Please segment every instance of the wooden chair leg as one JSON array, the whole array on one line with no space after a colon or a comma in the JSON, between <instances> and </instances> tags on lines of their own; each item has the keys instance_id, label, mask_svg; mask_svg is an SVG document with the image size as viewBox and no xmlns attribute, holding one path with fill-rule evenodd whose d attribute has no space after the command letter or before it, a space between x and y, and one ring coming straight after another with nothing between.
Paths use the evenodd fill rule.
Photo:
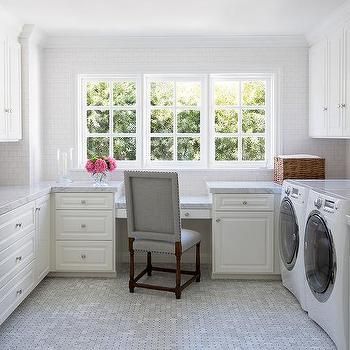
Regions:
<instances>
[{"instance_id":1,"label":"wooden chair leg","mask_svg":"<svg viewBox=\"0 0 350 350\"><path fill-rule=\"evenodd\" d=\"M147 252L147 274L148 276L152 276L152 267L151 252Z\"/></svg>"},{"instance_id":2,"label":"wooden chair leg","mask_svg":"<svg viewBox=\"0 0 350 350\"><path fill-rule=\"evenodd\" d=\"M196 282L200 282L201 277L200 264L200 242L196 244L196 277Z\"/></svg>"},{"instance_id":3,"label":"wooden chair leg","mask_svg":"<svg viewBox=\"0 0 350 350\"><path fill-rule=\"evenodd\" d=\"M176 266L176 280L175 293L176 299L181 299L181 253L182 255L181 248L181 242L176 242L175 245Z\"/></svg>"},{"instance_id":4,"label":"wooden chair leg","mask_svg":"<svg viewBox=\"0 0 350 350\"><path fill-rule=\"evenodd\" d=\"M130 293L134 293L135 286L134 275L135 271L134 252L133 246L134 238L129 238L129 244L130 262L130 274L129 285L129 289Z\"/></svg>"}]
</instances>

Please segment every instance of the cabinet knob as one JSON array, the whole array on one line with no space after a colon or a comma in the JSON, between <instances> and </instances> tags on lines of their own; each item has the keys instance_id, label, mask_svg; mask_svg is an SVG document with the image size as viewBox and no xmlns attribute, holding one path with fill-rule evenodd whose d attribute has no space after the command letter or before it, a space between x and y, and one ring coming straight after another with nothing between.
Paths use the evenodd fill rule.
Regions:
<instances>
[{"instance_id":1,"label":"cabinet knob","mask_svg":"<svg viewBox=\"0 0 350 350\"><path fill-rule=\"evenodd\" d=\"M183 215L187 217L190 216L189 212L187 212Z\"/></svg>"},{"instance_id":2,"label":"cabinet knob","mask_svg":"<svg viewBox=\"0 0 350 350\"><path fill-rule=\"evenodd\" d=\"M86 204L86 200L81 200L81 204L85 205Z\"/></svg>"},{"instance_id":3,"label":"cabinet knob","mask_svg":"<svg viewBox=\"0 0 350 350\"><path fill-rule=\"evenodd\" d=\"M81 258L84 259L86 259L86 254L81 254Z\"/></svg>"},{"instance_id":4,"label":"cabinet knob","mask_svg":"<svg viewBox=\"0 0 350 350\"><path fill-rule=\"evenodd\" d=\"M22 289L18 289L20 290L17 290L16 295L17 293L17 296L22 294Z\"/></svg>"},{"instance_id":5,"label":"cabinet knob","mask_svg":"<svg viewBox=\"0 0 350 350\"><path fill-rule=\"evenodd\" d=\"M16 258L16 262L20 262L22 260L22 256L17 256Z\"/></svg>"},{"instance_id":6,"label":"cabinet knob","mask_svg":"<svg viewBox=\"0 0 350 350\"><path fill-rule=\"evenodd\" d=\"M242 203L243 205L247 205L249 203L247 201L243 201Z\"/></svg>"},{"instance_id":7,"label":"cabinet knob","mask_svg":"<svg viewBox=\"0 0 350 350\"><path fill-rule=\"evenodd\" d=\"M15 226L15 228L21 228L22 227L22 223L17 223Z\"/></svg>"},{"instance_id":8,"label":"cabinet knob","mask_svg":"<svg viewBox=\"0 0 350 350\"><path fill-rule=\"evenodd\" d=\"M35 210L37 211L35 212L40 212L41 208L39 207L38 206Z\"/></svg>"},{"instance_id":9,"label":"cabinet knob","mask_svg":"<svg viewBox=\"0 0 350 350\"><path fill-rule=\"evenodd\" d=\"M81 224L81 228L86 228L86 224Z\"/></svg>"},{"instance_id":10,"label":"cabinet knob","mask_svg":"<svg viewBox=\"0 0 350 350\"><path fill-rule=\"evenodd\" d=\"M323 111L328 111L328 107L323 107Z\"/></svg>"},{"instance_id":11,"label":"cabinet knob","mask_svg":"<svg viewBox=\"0 0 350 350\"><path fill-rule=\"evenodd\" d=\"M346 107L346 104L341 104L341 107L344 108Z\"/></svg>"},{"instance_id":12,"label":"cabinet knob","mask_svg":"<svg viewBox=\"0 0 350 350\"><path fill-rule=\"evenodd\" d=\"M221 222L221 220L222 219L218 218L216 220L217 223Z\"/></svg>"},{"instance_id":13,"label":"cabinet knob","mask_svg":"<svg viewBox=\"0 0 350 350\"><path fill-rule=\"evenodd\" d=\"M6 113L10 112L9 111L9 109L5 108L4 111Z\"/></svg>"}]
</instances>

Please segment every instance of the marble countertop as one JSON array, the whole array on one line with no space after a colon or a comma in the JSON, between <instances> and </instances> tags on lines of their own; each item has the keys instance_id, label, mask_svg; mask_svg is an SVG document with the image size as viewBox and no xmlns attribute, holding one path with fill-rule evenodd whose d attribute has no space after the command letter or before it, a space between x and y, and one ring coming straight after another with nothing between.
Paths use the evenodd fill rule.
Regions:
<instances>
[{"instance_id":1,"label":"marble countertop","mask_svg":"<svg viewBox=\"0 0 350 350\"><path fill-rule=\"evenodd\" d=\"M68 184L60 184L53 182L44 182L33 185L13 186L0 186L0 215L10 211L18 207L26 204L43 196L52 192L117 192L122 182L118 181L113 181L106 187L94 187L92 182L75 182Z\"/></svg>"},{"instance_id":2,"label":"marble countertop","mask_svg":"<svg viewBox=\"0 0 350 350\"><path fill-rule=\"evenodd\" d=\"M212 205L212 201L210 197L208 196L181 196L180 199L180 205L181 209L211 209ZM116 209L126 209L126 205L125 196L116 199Z\"/></svg>"},{"instance_id":3,"label":"marble countertop","mask_svg":"<svg viewBox=\"0 0 350 350\"><path fill-rule=\"evenodd\" d=\"M212 182L207 182L207 187L210 193L217 194L243 194L241 193L250 194L277 194L281 193L282 186L270 181L249 181L245 182L233 181L229 182L223 181L214 181Z\"/></svg>"}]
</instances>

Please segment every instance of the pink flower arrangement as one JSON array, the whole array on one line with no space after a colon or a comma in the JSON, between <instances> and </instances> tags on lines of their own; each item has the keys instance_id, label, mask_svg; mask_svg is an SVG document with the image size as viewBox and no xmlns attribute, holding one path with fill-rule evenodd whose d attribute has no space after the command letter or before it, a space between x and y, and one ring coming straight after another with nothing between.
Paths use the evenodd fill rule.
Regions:
<instances>
[{"instance_id":1,"label":"pink flower arrangement","mask_svg":"<svg viewBox=\"0 0 350 350\"><path fill-rule=\"evenodd\" d=\"M85 168L87 172L94 175L94 174L112 172L117 168L117 163L115 159L111 157L103 157L101 158L97 158L91 159L86 162Z\"/></svg>"}]
</instances>

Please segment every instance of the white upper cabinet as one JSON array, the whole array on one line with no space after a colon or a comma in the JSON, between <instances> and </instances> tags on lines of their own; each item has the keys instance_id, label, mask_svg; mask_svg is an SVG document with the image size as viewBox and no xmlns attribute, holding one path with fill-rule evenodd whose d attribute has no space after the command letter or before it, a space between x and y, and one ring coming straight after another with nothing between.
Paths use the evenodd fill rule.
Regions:
<instances>
[{"instance_id":1,"label":"white upper cabinet","mask_svg":"<svg viewBox=\"0 0 350 350\"><path fill-rule=\"evenodd\" d=\"M310 48L309 55L310 80L309 89L310 112L309 127L309 136L317 138L350 138L350 125L349 121L350 115L348 103L348 94L350 94L349 76L350 72L350 27L343 26L343 27L327 34L326 38L315 44Z\"/></svg>"},{"instance_id":2,"label":"white upper cabinet","mask_svg":"<svg viewBox=\"0 0 350 350\"><path fill-rule=\"evenodd\" d=\"M0 38L0 118L0 141L6 142L9 141L19 141L22 137L21 108L21 49L18 42L5 38Z\"/></svg>"}]
</instances>

